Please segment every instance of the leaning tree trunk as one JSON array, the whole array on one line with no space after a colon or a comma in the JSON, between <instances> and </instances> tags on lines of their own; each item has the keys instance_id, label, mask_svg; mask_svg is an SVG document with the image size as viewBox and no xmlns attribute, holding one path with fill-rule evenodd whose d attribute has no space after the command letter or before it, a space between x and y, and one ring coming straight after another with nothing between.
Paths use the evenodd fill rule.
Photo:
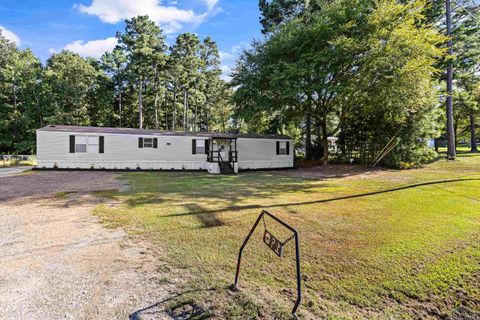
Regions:
<instances>
[{"instance_id":1,"label":"leaning tree trunk","mask_svg":"<svg viewBox=\"0 0 480 320\"><path fill-rule=\"evenodd\" d=\"M474 112L470 113L470 142L471 148L470 152L472 153L476 153L478 152L476 138L476 133L475 118L473 113Z\"/></svg>"},{"instance_id":2,"label":"leaning tree trunk","mask_svg":"<svg viewBox=\"0 0 480 320\"><path fill-rule=\"evenodd\" d=\"M305 156L306 160L311 160L312 157L311 152L311 114L309 113L307 113L306 118L306 124L305 143Z\"/></svg>"}]
</instances>

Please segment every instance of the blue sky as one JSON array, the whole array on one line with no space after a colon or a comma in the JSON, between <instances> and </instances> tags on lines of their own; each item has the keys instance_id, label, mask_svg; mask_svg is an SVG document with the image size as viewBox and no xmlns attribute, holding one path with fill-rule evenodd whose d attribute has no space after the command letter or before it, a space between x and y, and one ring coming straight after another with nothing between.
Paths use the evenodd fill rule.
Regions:
<instances>
[{"instance_id":1,"label":"blue sky","mask_svg":"<svg viewBox=\"0 0 480 320\"><path fill-rule=\"evenodd\" d=\"M53 52L58 52L64 48L69 49L83 56L99 57L104 51L112 48L115 44L115 31L122 31L124 27L124 19L140 14L147 14L167 33L167 41L170 45L178 34L186 31L197 33L201 38L211 36L217 43L221 52L223 69L226 74L233 65L239 52L250 43L252 39L261 37L259 19L258 1L253 0L63 0L0 0L0 26L4 35L17 43L20 48L30 48L44 63Z\"/></svg>"}]
</instances>

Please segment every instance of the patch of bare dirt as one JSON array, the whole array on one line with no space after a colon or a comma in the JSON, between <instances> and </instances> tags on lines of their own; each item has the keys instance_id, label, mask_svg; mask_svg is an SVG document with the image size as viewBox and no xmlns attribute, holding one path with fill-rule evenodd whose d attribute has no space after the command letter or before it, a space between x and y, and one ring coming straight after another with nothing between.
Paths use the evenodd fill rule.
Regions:
<instances>
[{"instance_id":1,"label":"patch of bare dirt","mask_svg":"<svg viewBox=\"0 0 480 320\"><path fill-rule=\"evenodd\" d=\"M353 165L331 164L324 166L318 166L280 171L277 172L278 174L307 179L314 179L318 180L329 179L342 178L358 180L364 179L379 178L379 179L389 177L395 176L398 171L379 167L370 167L363 165Z\"/></svg>"},{"instance_id":2,"label":"patch of bare dirt","mask_svg":"<svg viewBox=\"0 0 480 320\"><path fill-rule=\"evenodd\" d=\"M127 187L126 182L118 179L118 174L113 172L81 171L35 171L30 173L12 176L0 177L0 202L8 201L33 197L38 198L62 192L68 193L71 192L86 193L103 190L112 189L124 189Z\"/></svg>"},{"instance_id":3,"label":"patch of bare dirt","mask_svg":"<svg viewBox=\"0 0 480 320\"><path fill-rule=\"evenodd\" d=\"M159 258L161 254L147 243L133 242L122 229L106 229L90 212L99 204L116 205L87 193L92 191L125 187L114 173L66 172L40 172L32 174L0 178L0 319L170 319L163 306L158 304L174 292L180 280L168 272L169 268L163 265ZM52 196L55 192L71 192L65 197ZM160 306L153 310L147 309L153 305Z\"/></svg>"}]
</instances>

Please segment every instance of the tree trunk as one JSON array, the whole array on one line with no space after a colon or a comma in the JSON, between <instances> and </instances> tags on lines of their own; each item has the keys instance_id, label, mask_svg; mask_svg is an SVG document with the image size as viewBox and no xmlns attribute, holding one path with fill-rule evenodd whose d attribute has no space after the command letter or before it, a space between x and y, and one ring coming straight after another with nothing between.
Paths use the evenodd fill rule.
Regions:
<instances>
[{"instance_id":1,"label":"tree trunk","mask_svg":"<svg viewBox=\"0 0 480 320\"><path fill-rule=\"evenodd\" d=\"M188 100L187 94L187 90L184 90L184 110L183 121L183 125L184 131L186 131L188 130L187 125L188 127L188 122L187 117L188 119L187 112L188 112L187 105L187 98Z\"/></svg>"},{"instance_id":2,"label":"tree trunk","mask_svg":"<svg viewBox=\"0 0 480 320\"><path fill-rule=\"evenodd\" d=\"M205 128L206 132L209 132L209 121L208 116L209 118L208 112L208 108L206 108L205 111ZM222 131L225 132L225 130Z\"/></svg>"},{"instance_id":3,"label":"tree trunk","mask_svg":"<svg viewBox=\"0 0 480 320\"><path fill-rule=\"evenodd\" d=\"M457 140L458 138L458 130L457 130L458 128L457 123L455 123L453 132L454 136L453 143L454 148L453 149L455 153L456 154L458 142ZM454 159L453 157L452 159ZM448 151L448 148L447 149Z\"/></svg>"},{"instance_id":4,"label":"tree trunk","mask_svg":"<svg viewBox=\"0 0 480 320\"><path fill-rule=\"evenodd\" d=\"M165 130L169 131L168 130L168 97L168 90L166 86L165 88L164 104L164 108L165 124Z\"/></svg>"},{"instance_id":5,"label":"tree trunk","mask_svg":"<svg viewBox=\"0 0 480 320\"><path fill-rule=\"evenodd\" d=\"M209 110L208 105L209 107L209 102L208 95L207 97L204 108L204 115L203 126L199 129L202 129L206 131L207 132L209 132L209 123L208 119L209 115L208 110ZM221 130L224 132L225 132L225 130Z\"/></svg>"},{"instance_id":6,"label":"tree trunk","mask_svg":"<svg viewBox=\"0 0 480 320\"><path fill-rule=\"evenodd\" d=\"M447 135L447 158L453 161L456 157L456 128L454 133L453 98L452 96L453 92L453 63L450 59L447 66L447 92L446 99ZM448 41L447 40L448 54L450 57L453 56L452 34L451 11L451 0L445 0L446 10L446 25Z\"/></svg>"},{"instance_id":7,"label":"tree trunk","mask_svg":"<svg viewBox=\"0 0 480 320\"><path fill-rule=\"evenodd\" d=\"M434 138L434 147L436 152L439 152L439 147L438 138Z\"/></svg>"},{"instance_id":8,"label":"tree trunk","mask_svg":"<svg viewBox=\"0 0 480 320\"><path fill-rule=\"evenodd\" d=\"M36 86L34 86L33 89L33 93L35 101L37 114L38 118L38 119L40 126L43 126L43 118L42 111L40 106L40 102L37 93Z\"/></svg>"},{"instance_id":9,"label":"tree trunk","mask_svg":"<svg viewBox=\"0 0 480 320\"><path fill-rule=\"evenodd\" d=\"M322 125L321 121L318 121L318 123L316 123L317 139L317 149L315 153L315 158L321 159L323 156L323 136Z\"/></svg>"},{"instance_id":10,"label":"tree trunk","mask_svg":"<svg viewBox=\"0 0 480 320\"><path fill-rule=\"evenodd\" d=\"M17 97L16 88L15 84L12 84L14 104L14 112L18 112L17 107ZM14 142L18 142L19 131L18 128L18 120L15 120L14 123Z\"/></svg>"},{"instance_id":11,"label":"tree trunk","mask_svg":"<svg viewBox=\"0 0 480 320\"><path fill-rule=\"evenodd\" d=\"M155 118L155 130L158 130L158 91L156 87L155 89L155 95L154 102Z\"/></svg>"},{"instance_id":12,"label":"tree trunk","mask_svg":"<svg viewBox=\"0 0 480 320\"><path fill-rule=\"evenodd\" d=\"M473 112L471 112L470 115L470 136L471 134L470 141L471 139L470 144L471 148L470 152L472 153L476 153L478 152L476 139L476 135L475 118Z\"/></svg>"},{"instance_id":13,"label":"tree trunk","mask_svg":"<svg viewBox=\"0 0 480 320\"><path fill-rule=\"evenodd\" d=\"M284 133L283 128L283 121L282 112L280 112L279 116L279 120L280 134L283 134Z\"/></svg>"},{"instance_id":14,"label":"tree trunk","mask_svg":"<svg viewBox=\"0 0 480 320\"><path fill-rule=\"evenodd\" d=\"M118 105L119 109L119 127L122 127L122 93L120 90L119 95L119 101Z\"/></svg>"},{"instance_id":15,"label":"tree trunk","mask_svg":"<svg viewBox=\"0 0 480 320\"><path fill-rule=\"evenodd\" d=\"M312 159L311 150L311 117L310 113L307 113L306 118L306 124L305 143L305 156L306 160L310 160Z\"/></svg>"},{"instance_id":16,"label":"tree trunk","mask_svg":"<svg viewBox=\"0 0 480 320\"><path fill-rule=\"evenodd\" d=\"M142 98L143 85L141 81L140 80L139 91L139 128L142 129L143 129L143 96Z\"/></svg>"},{"instance_id":17,"label":"tree trunk","mask_svg":"<svg viewBox=\"0 0 480 320\"><path fill-rule=\"evenodd\" d=\"M176 111L176 85L174 85L173 92L173 113L172 126L172 130L175 131L176 129L176 116L177 118Z\"/></svg>"},{"instance_id":18,"label":"tree trunk","mask_svg":"<svg viewBox=\"0 0 480 320\"><path fill-rule=\"evenodd\" d=\"M193 131L196 131L197 129L197 115L198 107L196 103L195 108L194 114L193 127Z\"/></svg>"},{"instance_id":19,"label":"tree trunk","mask_svg":"<svg viewBox=\"0 0 480 320\"><path fill-rule=\"evenodd\" d=\"M13 99L15 111L17 111L17 101L16 88L15 84L12 84L13 95Z\"/></svg>"},{"instance_id":20,"label":"tree trunk","mask_svg":"<svg viewBox=\"0 0 480 320\"><path fill-rule=\"evenodd\" d=\"M323 143L323 155L322 159L323 161L323 165L327 165L328 163L328 157L329 153L328 148L328 142L327 127L327 123L326 118L323 118L321 121L321 127Z\"/></svg>"}]
</instances>

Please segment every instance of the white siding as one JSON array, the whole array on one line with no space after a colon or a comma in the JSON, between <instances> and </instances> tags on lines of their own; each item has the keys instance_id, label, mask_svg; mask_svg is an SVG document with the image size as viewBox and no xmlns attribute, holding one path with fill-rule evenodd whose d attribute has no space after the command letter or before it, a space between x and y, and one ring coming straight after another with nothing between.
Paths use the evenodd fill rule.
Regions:
<instances>
[{"instance_id":1,"label":"white siding","mask_svg":"<svg viewBox=\"0 0 480 320\"><path fill-rule=\"evenodd\" d=\"M120 169L171 170L208 170L207 154L192 154L192 139L209 139L204 137L188 136L161 136L122 134L95 134L66 132L44 131L39 130L37 134L37 159L39 168L74 168L88 169L92 168L101 169ZM276 139L238 138L237 147L239 160L238 167L241 169L282 168L293 166L293 153L292 142L290 142L290 155L276 155ZM82 136L88 136L87 141L96 142L99 136L104 136L104 153L98 153L98 149L93 143L93 147L89 145L86 153L69 153L69 135ZM158 138L158 148L138 148L138 137L151 138Z\"/></svg>"},{"instance_id":2,"label":"white siding","mask_svg":"<svg viewBox=\"0 0 480 320\"><path fill-rule=\"evenodd\" d=\"M293 167L293 144L291 140L289 140L289 155L276 155L276 141L286 141L284 140L249 138L238 138L237 142L238 158L238 165L240 170L255 169L284 168Z\"/></svg>"}]
</instances>

